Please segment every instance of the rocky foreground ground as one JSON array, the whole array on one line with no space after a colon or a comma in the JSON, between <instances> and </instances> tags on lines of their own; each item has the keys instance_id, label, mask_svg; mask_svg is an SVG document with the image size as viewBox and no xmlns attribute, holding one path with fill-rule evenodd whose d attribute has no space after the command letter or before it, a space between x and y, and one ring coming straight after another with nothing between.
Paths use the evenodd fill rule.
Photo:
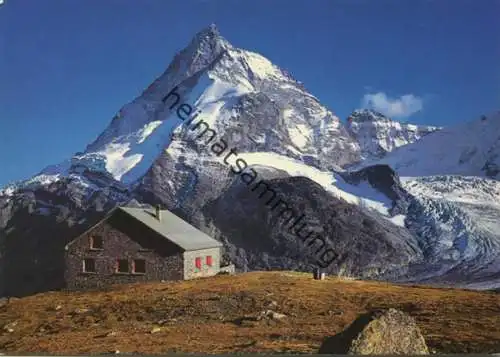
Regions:
<instances>
[{"instance_id":1,"label":"rocky foreground ground","mask_svg":"<svg viewBox=\"0 0 500 357\"><path fill-rule=\"evenodd\" d=\"M330 278L323 281L313 280L310 274L286 272L253 272L232 276L228 275L183 282L125 285L112 288L107 291L78 293L52 292L19 299L12 299L0 308L0 351L4 353L81 353L126 352L147 353L185 352L223 353L236 352L262 352L317 353L325 340L344 330L361 314L379 309L395 308L406 313L414 318L431 352L446 353L500 353L500 297L499 293L398 285Z\"/></svg>"}]
</instances>

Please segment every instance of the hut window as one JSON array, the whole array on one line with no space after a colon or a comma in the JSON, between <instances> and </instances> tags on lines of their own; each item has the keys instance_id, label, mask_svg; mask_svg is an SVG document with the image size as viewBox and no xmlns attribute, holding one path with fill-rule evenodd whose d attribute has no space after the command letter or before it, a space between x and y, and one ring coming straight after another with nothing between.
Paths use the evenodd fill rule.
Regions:
<instances>
[{"instance_id":1,"label":"hut window","mask_svg":"<svg viewBox=\"0 0 500 357\"><path fill-rule=\"evenodd\" d=\"M95 259L87 258L83 260L83 272L89 273L90 272L96 272L96 270Z\"/></svg>"},{"instance_id":2,"label":"hut window","mask_svg":"<svg viewBox=\"0 0 500 357\"><path fill-rule=\"evenodd\" d=\"M195 265L197 269L201 269L201 257L197 257L195 260Z\"/></svg>"},{"instance_id":3,"label":"hut window","mask_svg":"<svg viewBox=\"0 0 500 357\"><path fill-rule=\"evenodd\" d=\"M91 237L90 238L90 245L91 249L103 249L103 240L102 236L93 236Z\"/></svg>"},{"instance_id":4,"label":"hut window","mask_svg":"<svg viewBox=\"0 0 500 357\"><path fill-rule=\"evenodd\" d=\"M116 272L119 273L128 273L129 271L129 267L128 260L126 259L118 259L116 265Z\"/></svg>"},{"instance_id":5,"label":"hut window","mask_svg":"<svg viewBox=\"0 0 500 357\"><path fill-rule=\"evenodd\" d=\"M133 273L139 274L143 274L146 273L146 264L145 260L141 259L135 259L133 263Z\"/></svg>"},{"instance_id":6,"label":"hut window","mask_svg":"<svg viewBox=\"0 0 500 357\"><path fill-rule=\"evenodd\" d=\"M206 265L208 266L212 266L212 256L206 256Z\"/></svg>"}]
</instances>

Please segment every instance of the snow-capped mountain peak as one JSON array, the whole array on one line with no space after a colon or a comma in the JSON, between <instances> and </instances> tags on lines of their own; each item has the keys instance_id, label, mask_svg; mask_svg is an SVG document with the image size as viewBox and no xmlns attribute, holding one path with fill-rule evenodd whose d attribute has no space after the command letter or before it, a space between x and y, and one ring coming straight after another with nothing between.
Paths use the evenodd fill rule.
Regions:
<instances>
[{"instance_id":1,"label":"snow-capped mountain peak","mask_svg":"<svg viewBox=\"0 0 500 357\"><path fill-rule=\"evenodd\" d=\"M270 151L291 156L296 159L313 161L323 168L337 168L359 160L359 147L336 116L324 106L287 72L282 70L262 55L234 47L221 36L216 26L212 25L195 35L187 47L177 54L165 72L160 76L140 95L121 109L104 132L81 153L62 163L45 169L41 174L65 176L74 172L93 171L112 176L116 180L128 185L138 181L171 144L172 137L181 130L182 122L172 107L173 103L186 103L197 109L201 114L199 118L212 125L220 135L230 135L238 139L238 146L246 151ZM236 134L235 122L242 128L244 135ZM166 99L173 92L172 96L180 99L166 103Z\"/></svg>"},{"instance_id":2,"label":"snow-capped mountain peak","mask_svg":"<svg viewBox=\"0 0 500 357\"><path fill-rule=\"evenodd\" d=\"M377 111L370 109L355 109L348 118L348 122L350 123L355 122L360 123L364 122L387 121L391 121L391 119L390 119L381 113Z\"/></svg>"},{"instance_id":3,"label":"snow-capped mountain peak","mask_svg":"<svg viewBox=\"0 0 500 357\"><path fill-rule=\"evenodd\" d=\"M498 178L500 173L500 112L488 114L474 120L444 129L423 138L419 141L395 150L380 160L375 162L390 165L402 176L418 177L423 176L446 175L487 176L493 178ZM368 160L363 166L375 163Z\"/></svg>"},{"instance_id":4,"label":"snow-capped mountain peak","mask_svg":"<svg viewBox=\"0 0 500 357\"><path fill-rule=\"evenodd\" d=\"M439 127L417 125L395 121L376 111L368 109L360 109L354 111L347 119L347 127L352 136L357 140L361 148L363 159L372 159L381 158L394 149L414 142L419 140L424 136L440 129Z\"/></svg>"}]
</instances>

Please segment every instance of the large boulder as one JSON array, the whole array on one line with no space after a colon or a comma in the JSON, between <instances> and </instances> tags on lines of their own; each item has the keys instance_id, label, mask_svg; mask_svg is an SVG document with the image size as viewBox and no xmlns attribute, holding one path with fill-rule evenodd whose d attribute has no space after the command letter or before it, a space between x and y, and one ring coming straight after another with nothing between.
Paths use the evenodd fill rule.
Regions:
<instances>
[{"instance_id":1,"label":"large boulder","mask_svg":"<svg viewBox=\"0 0 500 357\"><path fill-rule=\"evenodd\" d=\"M362 315L355 320L347 329L332 337L327 338L320 348L319 353L336 354L380 355L381 354L430 354L424 338L421 333L414 319L410 316L401 311L393 309L382 311L376 311Z\"/></svg>"}]
</instances>

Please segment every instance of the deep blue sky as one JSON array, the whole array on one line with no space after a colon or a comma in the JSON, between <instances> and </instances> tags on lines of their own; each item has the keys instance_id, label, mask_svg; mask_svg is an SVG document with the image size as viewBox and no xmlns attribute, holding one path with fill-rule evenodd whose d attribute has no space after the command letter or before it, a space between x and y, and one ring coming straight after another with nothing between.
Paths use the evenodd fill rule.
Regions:
<instances>
[{"instance_id":1,"label":"deep blue sky","mask_svg":"<svg viewBox=\"0 0 500 357\"><path fill-rule=\"evenodd\" d=\"M410 94L422 99L422 110L404 119L416 123L447 125L475 118L484 112L500 109L500 26L498 20L500 1L496 0L349 0L240 0L6 0L0 11L0 186L14 180L30 177L47 165L56 163L85 148L108 124L120 107L130 101L163 72L176 52L187 45L194 34L211 23L216 23L221 32L233 45L258 52L289 71L343 120L353 109L360 107L365 94L385 93L390 99Z\"/></svg>"}]
</instances>

